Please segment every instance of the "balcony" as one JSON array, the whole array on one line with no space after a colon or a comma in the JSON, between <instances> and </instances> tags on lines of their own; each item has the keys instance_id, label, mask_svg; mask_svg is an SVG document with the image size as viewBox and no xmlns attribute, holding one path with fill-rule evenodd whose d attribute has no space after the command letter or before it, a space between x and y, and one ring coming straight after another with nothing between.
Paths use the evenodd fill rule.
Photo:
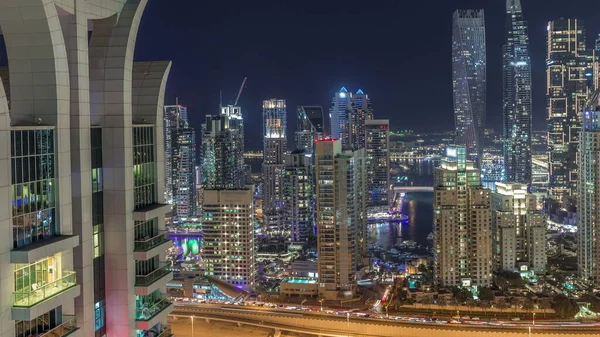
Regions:
<instances>
[{"instance_id":1,"label":"balcony","mask_svg":"<svg viewBox=\"0 0 600 337\"><path fill-rule=\"evenodd\" d=\"M166 309L172 307L172 303L171 303L167 294L160 294L160 296L156 298L152 302L141 305L141 307L136 309L136 321L140 321L145 322L151 321L154 317L158 315Z\"/></svg>"},{"instance_id":2,"label":"balcony","mask_svg":"<svg viewBox=\"0 0 600 337\"><path fill-rule=\"evenodd\" d=\"M171 329L171 327L167 325L168 326L163 326L163 331L156 337L169 337L173 336Z\"/></svg>"},{"instance_id":3,"label":"balcony","mask_svg":"<svg viewBox=\"0 0 600 337\"><path fill-rule=\"evenodd\" d=\"M63 323L37 336L40 337L65 337L70 335L74 332L78 330L76 316L72 315L63 315Z\"/></svg>"},{"instance_id":4,"label":"balcony","mask_svg":"<svg viewBox=\"0 0 600 337\"><path fill-rule=\"evenodd\" d=\"M72 250L79 245L79 236L75 235L61 235L59 236L55 236L45 240L39 241L29 245L10 251L10 261L14 264L27 264L32 263L48 256L54 255L60 252Z\"/></svg>"},{"instance_id":5,"label":"balcony","mask_svg":"<svg viewBox=\"0 0 600 337\"><path fill-rule=\"evenodd\" d=\"M158 234L151 238L146 238L134 241L134 252L136 260L147 260L150 258L166 251L169 246L171 241L166 237L166 231L162 230L159 230Z\"/></svg>"},{"instance_id":6,"label":"balcony","mask_svg":"<svg viewBox=\"0 0 600 337\"><path fill-rule=\"evenodd\" d=\"M163 244L170 241L170 240L166 238L166 231L161 230L158 235L154 236L154 237L141 240L135 240L134 251L139 252L143 251L147 251Z\"/></svg>"},{"instance_id":7,"label":"balcony","mask_svg":"<svg viewBox=\"0 0 600 337\"><path fill-rule=\"evenodd\" d=\"M161 263L158 268L146 275L136 275L135 284L135 294L143 296L148 295L160 288L161 286L165 286L166 282L172 279L172 273L169 269L170 265L165 263Z\"/></svg>"},{"instance_id":8,"label":"balcony","mask_svg":"<svg viewBox=\"0 0 600 337\"><path fill-rule=\"evenodd\" d=\"M43 285L35 284L32 285L32 290L28 292L14 292L14 300L13 307L31 307L43 301L66 291L67 290L76 286L76 273L73 271L63 271L63 277L52 282Z\"/></svg>"}]
</instances>

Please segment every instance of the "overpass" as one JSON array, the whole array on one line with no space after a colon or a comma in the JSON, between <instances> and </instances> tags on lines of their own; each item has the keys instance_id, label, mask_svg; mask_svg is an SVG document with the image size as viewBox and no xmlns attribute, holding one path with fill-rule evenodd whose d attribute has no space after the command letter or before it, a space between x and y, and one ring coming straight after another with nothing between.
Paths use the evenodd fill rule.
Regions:
<instances>
[{"instance_id":1,"label":"overpass","mask_svg":"<svg viewBox=\"0 0 600 337\"><path fill-rule=\"evenodd\" d=\"M170 315L176 319L202 319L208 322L225 322L273 329L277 337L283 332L294 332L309 336L338 337L346 336L365 337L426 337L439 335L447 337L496 337L500 335L504 337L523 337L527 336L544 337L571 337L596 336L600 335L600 327L596 324L580 325L550 325L513 324L500 326L496 326L472 324L454 324L424 323L400 321L385 319L361 318L342 315L327 315L318 312L296 311L285 312L266 308L250 308L242 306L210 306L182 305L178 304Z\"/></svg>"},{"instance_id":2,"label":"overpass","mask_svg":"<svg viewBox=\"0 0 600 337\"><path fill-rule=\"evenodd\" d=\"M399 193L418 192L433 192L433 187L429 186L397 186L393 188L393 189L395 193Z\"/></svg>"}]
</instances>

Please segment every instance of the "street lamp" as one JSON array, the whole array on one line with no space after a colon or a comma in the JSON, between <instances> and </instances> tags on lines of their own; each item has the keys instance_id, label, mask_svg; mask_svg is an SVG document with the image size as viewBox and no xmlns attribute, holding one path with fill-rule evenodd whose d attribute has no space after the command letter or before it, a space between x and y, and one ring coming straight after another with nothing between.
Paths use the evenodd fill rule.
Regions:
<instances>
[{"instance_id":1,"label":"street lamp","mask_svg":"<svg viewBox=\"0 0 600 337\"><path fill-rule=\"evenodd\" d=\"M319 300L319 301L321 305L321 312L323 312L323 305L324 299L323 298Z\"/></svg>"},{"instance_id":2,"label":"street lamp","mask_svg":"<svg viewBox=\"0 0 600 337\"><path fill-rule=\"evenodd\" d=\"M536 313L535 312L531 313L533 314L533 322L532 322L534 326L535 324L535 317Z\"/></svg>"},{"instance_id":3,"label":"street lamp","mask_svg":"<svg viewBox=\"0 0 600 337\"><path fill-rule=\"evenodd\" d=\"M301 303L301 308L304 309L303 306L303 305L307 300L308 299L303 299Z\"/></svg>"},{"instance_id":4,"label":"street lamp","mask_svg":"<svg viewBox=\"0 0 600 337\"><path fill-rule=\"evenodd\" d=\"M192 335L190 336L194 337L194 316L192 316L194 315L190 316L191 320L191 323Z\"/></svg>"}]
</instances>

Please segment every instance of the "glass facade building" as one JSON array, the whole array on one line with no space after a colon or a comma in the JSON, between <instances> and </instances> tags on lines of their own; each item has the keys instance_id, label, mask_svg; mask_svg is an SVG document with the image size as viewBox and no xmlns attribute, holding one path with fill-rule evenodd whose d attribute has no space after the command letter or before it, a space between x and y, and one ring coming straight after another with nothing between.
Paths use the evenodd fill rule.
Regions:
<instances>
[{"instance_id":1,"label":"glass facade building","mask_svg":"<svg viewBox=\"0 0 600 337\"><path fill-rule=\"evenodd\" d=\"M390 189L391 185L390 178L389 137L389 120L367 120L365 126L366 165L367 175L367 193L368 191L367 206L370 208L383 208L384 211L389 211L390 201Z\"/></svg>"},{"instance_id":2,"label":"glass facade building","mask_svg":"<svg viewBox=\"0 0 600 337\"><path fill-rule=\"evenodd\" d=\"M452 61L454 108L456 135L456 144L466 146L468 159L474 162L476 166L480 168L484 144L484 132L486 121L486 43L484 10L457 10L453 15L452 38Z\"/></svg>"},{"instance_id":3,"label":"glass facade building","mask_svg":"<svg viewBox=\"0 0 600 337\"><path fill-rule=\"evenodd\" d=\"M507 0L506 7L506 40L503 49L503 139L505 171L505 181L516 182L530 185L532 178L532 149L531 145L532 127L532 96L531 63L529 52L528 26L524 19L520 0Z\"/></svg>"}]
</instances>

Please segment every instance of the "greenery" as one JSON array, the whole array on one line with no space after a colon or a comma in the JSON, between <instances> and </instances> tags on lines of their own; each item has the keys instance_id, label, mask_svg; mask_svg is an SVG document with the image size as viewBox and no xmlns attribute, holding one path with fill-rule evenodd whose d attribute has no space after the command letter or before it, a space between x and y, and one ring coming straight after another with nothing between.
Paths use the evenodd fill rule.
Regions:
<instances>
[{"instance_id":1,"label":"greenery","mask_svg":"<svg viewBox=\"0 0 600 337\"><path fill-rule=\"evenodd\" d=\"M508 271L504 271L497 274L496 277L496 284L500 287L504 289L511 287L522 287L525 285L525 281L521 277L519 273L512 272Z\"/></svg>"},{"instance_id":2,"label":"greenery","mask_svg":"<svg viewBox=\"0 0 600 337\"><path fill-rule=\"evenodd\" d=\"M582 300L590 303L589 309L594 312L596 313L600 313L600 298L592 294L587 294L581 297Z\"/></svg>"},{"instance_id":3,"label":"greenery","mask_svg":"<svg viewBox=\"0 0 600 337\"><path fill-rule=\"evenodd\" d=\"M471 292L467 289L465 288L453 287L449 289L457 303L462 304L469 300L473 300L473 296Z\"/></svg>"},{"instance_id":4,"label":"greenery","mask_svg":"<svg viewBox=\"0 0 600 337\"><path fill-rule=\"evenodd\" d=\"M483 301L493 301L494 299L494 294L492 290L490 288L486 287L481 287L479 291L479 299Z\"/></svg>"},{"instance_id":5,"label":"greenery","mask_svg":"<svg viewBox=\"0 0 600 337\"><path fill-rule=\"evenodd\" d=\"M564 319L572 319L579 311L579 307L577 303L574 299L571 299L566 296L562 294L558 294L560 295L555 296L553 300L553 304L552 306L558 316Z\"/></svg>"}]
</instances>

